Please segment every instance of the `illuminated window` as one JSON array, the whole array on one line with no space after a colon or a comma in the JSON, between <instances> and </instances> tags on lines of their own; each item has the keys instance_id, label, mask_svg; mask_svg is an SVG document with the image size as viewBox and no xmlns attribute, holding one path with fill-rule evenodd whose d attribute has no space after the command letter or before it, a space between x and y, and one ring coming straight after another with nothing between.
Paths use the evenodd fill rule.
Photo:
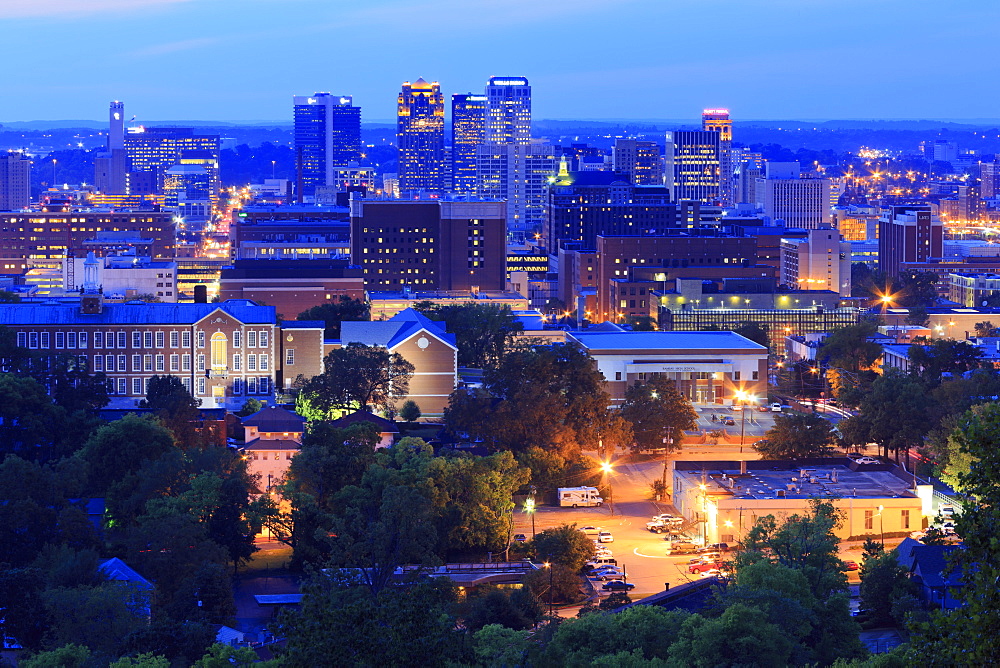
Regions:
<instances>
[{"instance_id":1,"label":"illuminated window","mask_svg":"<svg viewBox=\"0 0 1000 668\"><path fill-rule=\"evenodd\" d=\"M227 365L227 338L222 332L217 332L211 336L211 364L213 370L224 370Z\"/></svg>"}]
</instances>

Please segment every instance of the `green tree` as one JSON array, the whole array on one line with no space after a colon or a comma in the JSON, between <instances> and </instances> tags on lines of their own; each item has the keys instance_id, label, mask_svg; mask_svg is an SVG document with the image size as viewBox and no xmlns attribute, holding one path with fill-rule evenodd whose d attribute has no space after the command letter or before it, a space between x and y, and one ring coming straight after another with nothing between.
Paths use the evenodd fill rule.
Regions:
<instances>
[{"instance_id":1,"label":"green tree","mask_svg":"<svg viewBox=\"0 0 1000 668\"><path fill-rule=\"evenodd\" d=\"M957 531L963 538L963 549L953 552L951 568L960 574L964 586L955 591L963 604L959 609L933 612L930 622L919 622L911 626L913 653L930 666L982 666L1000 664L1000 646L995 639L993 630L1000 628L1000 589L995 585L1000 579L1000 543L997 539L1000 515L1000 450L995 446L1000 440L1000 404L989 404L978 413L968 412L954 435L960 447L973 461L968 472L959 477L967 496L963 512L957 519Z\"/></svg>"},{"instance_id":2,"label":"green tree","mask_svg":"<svg viewBox=\"0 0 1000 668\"><path fill-rule=\"evenodd\" d=\"M760 323L752 322L746 322L733 330L736 333L766 348L770 348L770 341L768 332Z\"/></svg>"},{"instance_id":3,"label":"green tree","mask_svg":"<svg viewBox=\"0 0 1000 668\"><path fill-rule=\"evenodd\" d=\"M938 275L933 272L917 271L905 271L900 273L897 278L900 289L894 301L901 306L908 307L920 306L927 307L937 305L938 298L937 283L939 279Z\"/></svg>"},{"instance_id":4,"label":"green tree","mask_svg":"<svg viewBox=\"0 0 1000 668\"><path fill-rule=\"evenodd\" d=\"M66 454L62 441L61 430L65 428L66 420L65 410L53 404L44 387L32 378L20 377L10 373L0 373L0 454L17 454L29 459L44 461Z\"/></svg>"},{"instance_id":5,"label":"green tree","mask_svg":"<svg viewBox=\"0 0 1000 668\"><path fill-rule=\"evenodd\" d=\"M908 351L911 373L920 377L932 388L941 383L942 374L962 374L981 367L985 364L982 351L968 342L948 339L936 339L927 343L911 345Z\"/></svg>"},{"instance_id":6,"label":"green tree","mask_svg":"<svg viewBox=\"0 0 1000 668\"><path fill-rule=\"evenodd\" d=\"M385 348L357 343L351 343L346 346L332 350L324 359L324 372L305 381L301 389L316 412L331 416L337 411L347 411L371 408L385 412L394 406L396 401L408 393L409 383L415 367L398 353L392 353Z\"/></svg>"},{"instance_id":7,"label":"green tree","mask_svg":"<svg viewBox=\"0 0 1000 668\"><path fill-rule=\"evenodd\" d=\"M402 419L410 423L415 422L420 418L422 414L418 405L412 400L408 400L403 403L399 414Z\"/></svg>"},{"instance_id":8,"label":"green tree","mask_svg":"<svg viewBox=\"0 0 1000 668\"><path fill-rule=\"evenodd\" d=\"M887 458L892 451L898 456L899 451L920 446L926 433L933 427L937 406L920 381L895 369L889 369L877 379L862 400L859 413L841 422L839 428L848 444L862 446L874 441L882 450Z\"/></svg>"},{"instance_id":9,"label":"green tree","mask_svg":"<svg viewBox=\"0 0 1000 668\"><path fill-rule=\"evenodd\" d=\"M252 415L263 409L267 405L257 399L251 397L246 400L240 410L235 413L235 415L242 418Z\"/></svg>"},{"instance_id":10,"label":"green tree","mask_svg":"<svg viewBox=\"0 0 1000 668\"><path fill-rule=\"evenodd\" d=\"M389 666L448 665L464 658L465 636L457 627L455 618L451 612L457 596L456 588L444 579L433 578L383 590L375 597L362 588L346 586L329 576L317 575L302 587L303 597L300 611L283 613L280 619L283 633L287 639L287 648L282 657L286 666L329 666L332 656L339 665L366 666Z\"/></svg>"},{"instance_id":11,"label":"green tree","mask_svg":"<svg viewBox=\"0 0 1000 668\"><path fill-rule=\"evenodd\" d=\"M120 582L108 582L94 587L59 588L48 590L42 596L51 624L48 633L51 643L58 646L74 643L85 645L94 653L109 658L119 656L119 650L122 639L148 623L150 593L136 585Z\"/></svg>"},{"instance_id":12,"label":"green tree","mask_svg":"<svg viewBox=\"0 0 1000 668\"><path fill-rule=\"evenodd\" d=\"M199 429L201 424L199 409L202 401L194 398L183 385L179 377L170 375L154 375L149 379L146 398L140 402L139 407L152 411L173 434L179 445L185 448L195 447L201 444Z\"/></svg>"},{"instance_id":13,"label":"green tree","mask_svg":"<svg viewBox=\"0 0 1000 668\"><path fill-rule=\"evenodd\" d=\"M573 524L566 524L538 532L531 542L531 548L538 559L551 563L563 565L573 571L579 571L587 561L593 558L596 552L593 541Z\"/></svg>"},{"instance_id":14,"label":"green tree","mask_svg":"<svg viewBox=\"0 0 1000 668\"><path fill-rule=\"evenodd\" d=\"M465 625L472 633L488 625L498 624L514 630L524 630L532 628L544 616L544 610L536 598L526 589L502 590L495 587L479 586L469 598L469 610L464 619Z\"/></svg>"},{"instance_id":15,"label":"green tree","mask_svg":"<svg viewBox=\"0 0 1000 668\"><path fill-rule=\"evenodd\" d=\"M812 414L781 414L774 417L774 426L766 432L764 438L752 446L760 454L762 459L777 460L798 459L823 456L830 453L836 439L831 423L823 417Z\"/></svg>"},{"instance_id":16,"label":"green tree","mask_svg":"<svg viewBox=\"0 0 1000 668\"><path fill-rule=\"evenodd\" d=\"M108 668L170 668L170 662L168 658L162 655L155 655L152 653L144 653L134 657L123 657L111 663Z\"/></svg>"},{"instance_id":17,"label":"green tree","mask_svg":"<svg viewBox=\"0 0 1000 668\"><path fill-rule=\"evenodd\" d=\"M597 665L598 660L625 652L629 653L636 652L641 658L666 660L670 656L671 646L678 638L682 628L691 615L688 611L668 610L655 606L636 606L615 614L600 612L590 614L578 619L565 621L559 625L544 652L544 665L577 666Z\"/></svg>"},{"instance_id":18,"label":"green tree","mask_svg":"<svg viewBox=\"0 0 1000 668\"><path fill-rule=\"evenodd\" d=\"M91 668L91 650L86 646L74 644L68 644L50 651L42 652L21 661L17 664L25 668Z\"/></svg>"},{"instance_id":19,"label":"green tree","mask_svg":"<svg viewBox=\"0 0 1000 668\"><path fill-rule=\"evenodd\" d=\"M432 307L424 309L423 313L432 319L444 321L449 332L455 334L458 348L458 366L481 369L496 367L523 329L523 325L515 317L509 305L467 303Z\"/></svg>"},{"instance_id":20,"label":"green tree","mask_svg":"<svg viewBox=\"0 0 1000 668\"><path fill-rule=\"evenodd\" d=\"M216 643L209 647L206 654L193 664L192 668L230 668L234 666L245 668L258 667L262 665L256 653L250 647L234 647L220 643ZM264 663L270 665L270 661Z\"/></svg>"},{"instance_id":21,"label":"green tree","mask_svg":"<svg viewBox=\"0 0 1000 668\"><path fill-rule=\"evenodd\" d=\"M548 566L530 571L523 577L523 585L543 604L549 604L577 603L587 597L581 587L581 577L578 569L573 569L563 564L550 562Z\"/></svg>"},{"instance_id":22,"label":"green tree","mask_svg":"<svg viewBox=\"0 0 1000 668\"><path fill-rule=\"evenodd\" d=\"M576 452L583 446L594 447L601 437L601 427L605 424L610 399L604 387L604 379L589 356L578 348L567 344L556 345L512 351L505 355L497 369L488 369L484 376L486 391L482 393L459 390L454 393L444 416L451 433L464 433L487 444L491 449L521 451L534 446L556 450L566 455Z\"/></svg>"},{"instance_id":23,"label":"green tree","mask_svg":"<svg viewBox=\"0 0 1000 668\"><path fill-rule=\"evenodd\" d=\"M89 466L91 488L100 495L106 493L111 484L140 469L144 463L158 459L175 448L170 432L155 418L129 414L121 419L101 427L84 445L81 454Z\"/></svg>"},{"instance_id":24,"label":"green tree","mask_svg":"<svg viewBox=\"0 0 1000 668\"><path fill-rule=\"evenodd\" d=\"M990 337L997 336L998 328L990 321L983 321L974 324L975 334L978 337Z\"/></svg>"},{"instance_id":25,"label":"green tree","mask_svg":"<svg viewBox=\"0 0 1000 668\"><path fill-rule=\"evenodd\" d=\"M631 425L634 436L635 447L640 450L659 448L679 449L685 431L693 429L697 426L697 414L688 399L677 390L675 384L664 376L658 375L644 382L637 382L626 389L621 415Z\"/></svg>"},{"instance_id":26,"label":"green tree","mask_svg":"<svg viewBox=\"0 0 1000 668\"><path fill-rule=\"evenodd\" d=\"M370 320L370 304L364 301L350 298L341 294L336 302L326 303L311 308L299 314L297 318L298 321L311 321L320 320L325 323L324 338L336 340L340 338L341 321L365 321Z\"/></svg>"},{"instance_id":27,"label":"green tree","mask_svg":"<svg viewBox=\"0 0 1000 668\"><path fill-rule=\"evenodd\" d=\"M506 666L512 668L526 664L526 659L530 650L534 646L528 630L517 631L499 624L488 624L473 633L473 646L476 659L481 666Z\"/></svg>"},{"instance_id":28,"label":"green tree","mask_svg":"<svg viewBox=\"0 0 1000 668\"><path fill-rule=\"evenodd\" d=\"M681 665L691 665L700 668L713 668L717 666L783 666L790 665L795 643L780 627L761 618L759 609L740 604L734 604L727 607L720 617L708 618L697 615L689 616L680 630L679 639L671 646L671 657Z\"/></svg>"},{"instance_id":29,"label":"green tree","mask_svg":"<svg viewBox=\"0 0 1000 668\"><path fill-rule=\"evenodd\" d=\"M869 538L864 545L864 555L860 571L861 583L859 588L860 602L860 610L866 624L875 627L892 625L895 621L893 610L895 602L905 596L914 596L918 593L916 587L909 578L907 570L900 566L894 551L887 552L881 544Z\"/></svg>"},{"instance_id":30,"label":"green tree","mask_svg":"<svg viewBox=\"0 0 1000 668\"><path fill-rule=\"evenodd\" d=\"M512 453L504 451L485 457L461 456L433 458L428 467L429 497L434 506L439 544L438 552L442 554L466 552L472 550L505 551L510 544L513 532L514 493L530 480L530 471L518 465Z\"/></svg>"},{"instance_id":31,"label":"green tree","mask_svg":"<svg viewBox=\"0 0 1000 668\"><path fill-rule=\"evenodd\" d=\"M817 353L817 358L827 366L842 368L854 374L870 367L878 360L882 353L881 346L868 339L878 333L876 322L871 320L863 320L856 325L849 325L832 329L829 336L824 340Z\"/></svg>"}]
</instances>

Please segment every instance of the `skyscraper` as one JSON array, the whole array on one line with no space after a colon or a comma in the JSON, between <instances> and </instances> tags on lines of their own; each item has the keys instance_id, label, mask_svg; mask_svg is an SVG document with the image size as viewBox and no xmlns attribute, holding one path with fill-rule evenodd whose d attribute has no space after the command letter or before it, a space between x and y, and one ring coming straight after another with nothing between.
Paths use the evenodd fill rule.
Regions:
<instances>
[{"instance_id":1,"label":"skyscraper","mask_svg":"<svg viewBox=\"0 0 1000 668\"><path fill-rule=\"evenodd\" d=\"M442 192L444 185L445 153L444 148L444 103L438 82L429 83L419 77L414 83L404 82L398 98L397 119L397 132L399 187L401 192Z\"/></svg>"},{"instance_id":2,"label":"skyscraper","mask_svg":"<svg viewBox=\"0 0 1000 668\"><path fill-rule=\"evenodd\" d=\"M294 140L297 160L301 160L301 187L304 194L313 195L318 186L334 185L337 167L345 167L351 162L359 162L361 158L361 109L354 106L351 96L338 96L327 93L316 93L312 96L294 96Z\"/></svg>"},{"instance_id":3,"label":"skyscraper","mask_svg":"<svg viewBox=\"0 0 1000 668\"><path fill-rule=\"evenodd\" d=\"M673 200L696 200L714 205L721 201L720 182L720 145L722 131L672 131L666 133L665 155L665 183L670 188Z\"/></svg>"},{"instance_id":4,"label":"skyscraper","mask_svg":"<svg viewBox=\"0 0 1000 668\"><path fill-rule=\"evenodd\" d=\"M206 165L210 186L210 196L213 202L217 200L220 184L218 163L220 151L220 137L216 135L195 134L194 129L177 127L161 127L147 128L141 126L129 129L123 140L130 167L127 192L147 192L149 184L158 192L163 192L166 178L166 170L180 163L183 157L196 157L200 163Z\"/></svg>"},{"instance_id":5,"label":"skyscraper","mask_svg":"<svg viewBox=\"0 0 1000 668\"><path fill-rule=\"evenodd\" d=\"M20 209L28 206L30 202L30 159L22 153L9 151L0 155L0 210L8 211Z\"/></svg>"},{"instance_id":6,"label":"skyscraper","mask_svg":"<svg viewBox=\"0 0 1000 668\"><path fill-rule=\"evenodd\" d=\"M490 77L486 87L487 108L486 113L486 142L500 144L526 144L530 142L531 134L531 88L526 77Z\"/></svg>"},{"instance_id":7,"label":"skyscraper","mask_svg":"<svg viewBox=\"0 0 1000 668\"><path fill-rule=\"evenodd\" d=\"M477 148L485 142L485 120L487 96L478 94L452 94L452 142L451 147L452 191L459 194L473 194L477 192L476 160Z\"/></svg>"},{"instance_id":8,"label":"skyscraper","mask_svg":"<svg viewBox=\"0 0 1000 668\"><path fill-rule=\"evenodd\" d=\"M720 202L725 207L735 207L735 192L733 174L734 170L732 159L732 122L730 118L728 109L704 109L702 115L702 130L719 133Z\"/></svg>"}]
</instances>

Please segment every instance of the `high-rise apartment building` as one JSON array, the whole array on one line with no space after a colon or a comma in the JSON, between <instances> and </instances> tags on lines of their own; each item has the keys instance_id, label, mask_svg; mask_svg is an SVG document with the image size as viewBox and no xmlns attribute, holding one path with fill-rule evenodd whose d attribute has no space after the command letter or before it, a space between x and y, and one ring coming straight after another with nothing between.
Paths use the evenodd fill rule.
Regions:
<instances>
[{"instance_id":1,"label":"high-rise apartment building","mask_svg":"<svg viewBox=\"0 0 1000 668\"><path fill-rule=\"evenodd\" d=\"M941 259L943 255L943 225L930 204L910 204L886 207L883 211L879 224L878 267L891 277L898 274L903 263L924 263Z\"/></svg>"},{"instance_id":2,"label":"high-rise apartment building","mask_svg":"<svg viewBox=\"0 0 1000 668\"><path fill-rule=\"evenodd\" d=\"M399 188L401 192L421 192L440 193L444 188L445 174L444 123L444 103L438 82L429 83L419 77L414 83L404 82L398 98L397 113L397 131Z\"/></svg>"},{"instance_id":3,"label":"high-rise apartment building","mask_svg":"<svg viewBox=\"0 0 1000 668\"><path fill-rule=\"evenodd\" d=\"M19 152L10 151L0 154L0 210L8 211L26 208L30 202L30 158Z\"/></svg>"},{"instance_id":4,"label":"high-rise apartment building","mask_svg":"<svg viewBox=\"0 0 1000 668\"><path fill-rule=\"evenodd\" d=\"M665 156L665 181L674 200L695 200L710 204L718 204L721 200L721 166L720 151L722 132L707 130L699 131L672 131L666 133Z\"/></svg>"},{"instance_id":5,"label":"high-rise apartment building","mask_svg":"<svg viewBox=\"0 0 1000 668\"><path fill-rule=\"evenodd\" d=\"M992 160L980 162L980 196L984 199L990 199L1000 196L1000 162L995 155Z\"/></svg>"},{"instance_id":6,"label":"high-rise apartment building","mask_svg":"<svg viewBox=\"0 0 1000 668\"><path fill-rule=\"evenodd\" d=\"M659 147L655 142L618 138L615 142L613 150L613 170L619 174L626 175L633 185L663 185L663 165Z\"/></svg>"},{"instance_id":7,"label":"high-rise apartment building","mask_svg":"<svg viewBox=\"0 0 1000 668\"><path fill-rule=\"evenodd\" d=\"M702 130L719 133L720 204L726 208L735 206L735 198L733 177L732 146L732 122L730 118L728 109L705 109L702 114Z\"/></svg>"},{"instance_id":8,"label":"high-rise apartment building","mask_svg":"<svg viewBox=\"0 0 1000 668\"><path fill-rule=\"evenodd\" d=\"M531 134L531 88L526 77L490 77L486 87L486 96L487 100L485 141L489 143L506 144L526 144L530 142Z\"/></svg>"},{"instance_id":9,"label":"high-rise apartment building","mask_svg":"<svg viewBox=\"0 0 1000 668\"><path fill-rule=\"evenodd\" d=\"M469 93L452 95L451 148L451 156L452 192L459 194L473 194L477 192L477 148L485 142L485 132L487 97L480 94Z\"/></svg>"},{"instance_id":10,"label":"high-rise apartment building","mask_svg":"<svg viewBox=\"0 0 1000 668\"><path fill-rule=\"evenodd\" d=\"M335 185L335 175L338 167L344 167L353 162L359 162L361 158L361 108L353 105L352 97L320 92L310 96L294 96L294 143L297 160L301 166L301 187L303 195L314 195L317 187Z\"/></svg>"},{"instance_id":11,"label":"high-rise apartment building","mask_svg":"<svg viewBox=\"0 0 1000 668\"><path fill-rule=\"evenodd\" d=\"M457 200L440 199L406 200L351 199L351 263L362 268L366 288L370 290L388 290L411 289L415 291L455 290L464 291L503 291L506 285L506 255L504 203L495 201Z\"/></svg>"}]
</instances>

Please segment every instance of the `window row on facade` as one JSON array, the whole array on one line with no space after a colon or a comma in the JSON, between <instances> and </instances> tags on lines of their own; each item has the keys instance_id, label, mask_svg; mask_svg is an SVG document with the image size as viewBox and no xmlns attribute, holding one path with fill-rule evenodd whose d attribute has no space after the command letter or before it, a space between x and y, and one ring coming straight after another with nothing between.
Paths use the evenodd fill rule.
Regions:
<instances>
[{"instance_id":1,"label":"window row on facade","mask_svg":"<svg viewBox=\"0 0 1000 668\"><path fill-rule=\"evenodd\" d=\"M134 377L130 378L116 377L107 377L106 382L106 388L109 395L128 396L147 396L150 377ZM233 396L252 395L268 395L271 390L271 378L267 376L234 379L231 387ZM184 388L194 396L205 395L207 391L207 383L204 377L196 378L193 386L191 377L184 377L180 379ZM225 390L220 386L213 386L213 390Z\"/></svg>"},{"instance_id":2,"label":"window row on facade","mask_svg":"<svg viewBox=\"0 0 1000 668\"><path fill-rule=\"evenodd\" d=\"M16 339L17 346L32 349L85 349L89 347L96 349L114 349L165 348L169 339L169 348L191 348L192 334L189 330L155 331L142 331L134 330L130 332L122 331L78 331L41 331L17 332ZM232 331L232 347L243 348L245 334L245 348L269 348L269 330ZM206 333L200 330L196 332L197 347L202 348L206 347ZM92 346L90 338L92 333Z\"/></svg>"}]
</instances>

